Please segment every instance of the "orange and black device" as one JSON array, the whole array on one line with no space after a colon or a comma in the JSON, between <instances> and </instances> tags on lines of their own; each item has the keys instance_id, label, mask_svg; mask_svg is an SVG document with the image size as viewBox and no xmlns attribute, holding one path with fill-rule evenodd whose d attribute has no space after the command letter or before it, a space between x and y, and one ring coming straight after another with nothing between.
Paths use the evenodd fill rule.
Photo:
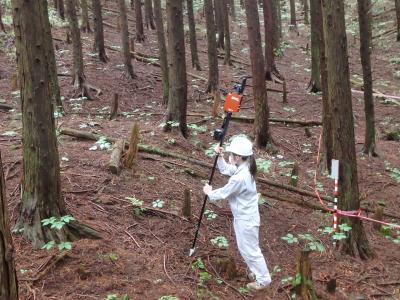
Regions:
<instances>
[{"instance_id":1,"label":"orange and black device","mask_svg":"<svg viewBox=\"0 0 400 300\"><path fill-rule=\"evenodd\" d=\"M241 102L243 97L242 95L235 92L233 93L228 93L227 97L225 98L224 109L225 112L230 112L234 113L239 112Z\"/></svg>"}]
</instances>

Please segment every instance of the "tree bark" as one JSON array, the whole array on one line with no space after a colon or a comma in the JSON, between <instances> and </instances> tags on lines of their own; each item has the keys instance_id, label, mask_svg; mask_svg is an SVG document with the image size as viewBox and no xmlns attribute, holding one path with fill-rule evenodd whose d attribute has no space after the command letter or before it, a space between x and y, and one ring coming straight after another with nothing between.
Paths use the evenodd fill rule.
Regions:
<instances>
[{"instance_id":1,"label":"tree bark","mask_svg":"<svg viewBox=\"0 0 400 300\"><path fill-rule=\"evenodd\" d=\"M273 46L272 46L274 50L279 48L280 44L280 29L279 24L280 20L278 14L278 8L277 1L279 0L270 0L271 2L272 19L273 29L273 38L272 43L273 41Z\"/></svg>"},{"instance_id":2,"label":"tree bark","mask_svg":"<svg viewBox=\"0 0 400 300\"><path fill-rule=\"evenodd\" d=\"M73 46L73 69L71 73L73 79L72 81L74 88L78 95L85 97L90 98L88 89L85 83L84 67L83 60L82 48L80 32L78 25L78 21L76 13L76 0L67 0L67 12L68 16L72 42Z\"/></svg>"},{"instance_id":3,"label":"tree bark","mask_svg":"<svg viewBox=\"0 0 400 300\"><path fill-rule=\"evenodd\" d=\"M156 28L154 23L153 10L152 0L144 0L145 19L146 28L150 28L149 27L153 30Z\"/></svg>"},{"instance_id":4,"label":"tree bark","mask_svg":"<svg viewBox=\"0 0 400 300\"><path fill-rule=\"evenodd\" d=\"M7 208L6 193L5 180L3 172L3 167L0 152L0 300L18 300L18 285L14 260L15 254L10 229L10 223Z\"/></svg>"},{"instance_id":5,"label":"tree bark","mask_svg":"<svg viewBox=\"0 0 400 300\"><path fill-rule=\"evenodd\" d=\"M189 31L190 45L191 53L192 67L196 69L197 70L201 70L200 64L198 56L197 46L196 31L194 15L193 8L193 0L187 0L187 9L188 19Z\"/></svg>"},{"instance_id":6,"label":"tree bark","mask_svg":"<svg viewBox=\"0 0 400 300\"><path fill-rule=\"evenodd\" d=\"M55 231L46 226L42 226L41 220L52 216L57 217L65 215L65 205L61 196L59 158L51 98L50 77L47 64L49 52L46 48L47 39L51 39L45 28L46 9L47 4L45 0L30 1L20 0L13 0L14 24L18 62L18 68L21 85L23 160L22 203L17 228L23 230L23 235L33 242L34 247L40 247L45 243L51 240L56 242L70 240L71 234L67 227ZM71 0L66 3L73 8Z\"/></svg>"},{"instance_id":7,"label":"tree bark","mask_svg":"<svg viewBox=\"0 0 400 300\"><path fill-rule=\"evenodd\" d=\"M282 16L282 5L280 1L281 0L274 0L274 2L276 5L277 18L278 30L278 40L277 38L278 43L278 47L280 46L280 42L283 36Z\"/></svg>"},{"instance_id":8,"label":"tree bark","mask_svg":"<svg viewBox=\"0 0 400 300\"><path fill-rule=\"evenodd\" d=\"M304 19L304 23L305 25L309 25L309 9L308 0L303 0L303 5Z\"/></svg>"},{"instance_id":9,"label":"tree bark","mask_svg":"<svg viewBox=\"0 0 400 300\"><path fill-rule=\"evenodd\" d=\"M295 0L290 0L290 25L294 27L295 28L297 28L296 13L296 11Z\"/></svg>"},{"instance_id":10,"label":"tree bark","mask_svg":"<svg viewBox=\"0 0 400 300\"><path fill-rule=\"evenodd\" d=\"M123 151L125 147L125 141L121 139L117 141L114 145L111 155L109 163L109 168L110 172L114 174L119 175L121 170L121 159ZM125 2L124 5L126 6Z\"/></svg>"},{"instance_id":11,"label":"tree bark","mask_svg":"<svg viewBox=\"0 0 400 300\"><path fill-rule=\"evenodd\" d=\"M267 99L267 94L265 82L265 74L263 52L261 42L260 25L258 15L258 9L257 2L253 0L245 0L245 6L250 52L250 56L252 71L253 92L255 109L254 133L255 137L255 144L259 147L265 147L271 140L269 129L269 109Z\"/></svg>"},{"instance_id":12,"label":"tree bark","mask_svg":"<svg viewBox=\"0 0 400 300\"><path fill-rule=\"evenodd\" d=\"M265 79L271 81L272 79L271 73L275 67L274 54L274 34L275 36L274 29L275 31L272 9L272 4L273 0L263 0L264 27L265 33L265 63L266 67L265 74Z\"/></svg>"},{"instance_id":13,"label":"tree bark","mask_svg":"<svg viewBox=\"0 0 400 300\"><path fill-rule=\"evenodd\" d=\"M360 209L360 205L355 147L354 129L350 77L347 52L347 43L344 12L344 5L343 0L322 0L327 63L328 77L328 90L329 100L331 104L331 110L334 115L332 119L333 145L333 157L339 160L340 165L339 176L340 199L339 204L339 209L347 211ZM367 237L364 230L361 220L357 218L343 218L341 222L346 221L352 228L348 238L342 243L342 250L349 255L359 255L360 258L366 259L372 256Z\"/></svg>"},{"instance_id":14,"label":"tree bark","mask_svg":"<svg viewBox=\"0 0 400 300\"><path fill-rule=\"evenodd\" d=\"M233 21L236 21L236 13L235 4L235 0L229 0L229 5L230 15Z\"/></svg>"},{"instance_id":15,"label":"tree bark","mask_svg":"<svg viewBox=\"0 0 400 300\"><path fill-rule=\"evenodd\" d=\"M364 99L364 106L366 121L365 138L363 150L364 153L370 156L376 156L375 129L375 115L374 110L373 87L371 64L372 29L371 28L371 0L358 0L358 11L360 35L360 54L363 73Z\"/></svg>"},{"instance_id":16,"label":"tree bark","mask_svg":"<svg viewBox=\"0 0 400 300\"><path fill-rule=\"evenodd\" d=\"M219 81L217 53L215 28L214 13L212 0L204 0L204 9L206 22L207 38L208 62L208 80L207 87L206 91L212 93L218 90Z\"/></svg>"},{"instance_id":17,"label":"tree bark","mask_svg":"<svg viewBox=\"0 0 400 300\"><path fill-rule=\"evenodd\" d=\"M310 0L311 29L311 77L309 87L310 92L316 93L321 91L321 85L320 52L321 38L320 34L322 33L322 20L321 9L318 9L318 6L320 6L320 0Z\"/></svg>"},{"instance_id":18,"label":"tree bark","mask_svg":"<svg viewBox=\"0 0 400 300\"><path fill-rule=\"evenodd\" d=\"M57 71L57 67L54 49L53 45L53 41L51 37L51 26L47 16L43 21L44 21L44 25L46 33L46 37L48 37L46 45L48 53L48 64L49 72L51 87L51 96L52 102L55 106L54 110L60 111L64 111L63 104L61 100L61 95ZM48 8L46 5L44 8L44 15L48 16Z\"/></svg>"},{"instance_id":19,"label":"tree bark","mask_svg":"<svg viewBox=\"0 0 400 300\"><path fill-rule=\"evenodd\" d=\"M169 96L166 121L179 122L179 127L181 132L184 137L187 137L187 125L186 121L187 105L187 84L186 73L185 50L184 30L182 6L182 0L167 0L167 18L169 69Z\"/></svg>"},{"instance_id":20,"label":"tree bark","mask_svg":"<svg viewBox=\"0 0 400 300\"><path fill-rule=\"evenodd\" d=\"M105 50L103 25L102 12L101 1L99 0L92 0L92 5L94 24L95 40L94 47L98 52L99 57L100 61L105 62L109 61Z\"/></svg>"},{"instance_id":21,"label":"tree bark","mask_svg":"<svg viewBox=\"0 0 400 300\"><path fill-rule=\"evenodd\" d=\"M2 20L2 7L0 4L0 31L1 29L4 33L5 31L5 27Z\"/></svg>"},{"instance_id":22,"label":"tree bark","mask_svg":"<svg viewBox=\"0 0 400 300\"><path fill-rule=\"evenodd\" d=\"M154 6L155 20L157 32L157 37L159 52L160 62L162 74L163 90L163 102L166 106L168 102L169 86L169 80L168 67L167 52L165 40L163 16L162 15L161 0L154 0ZM193 58L193 51L192 53L192 60ZM188 11L189 9L189 3L188 5ZM189 25L190 27L190 22Z\"/></svg>"},{"instance_id":23,"label":"tree bark","mask_svg":"<svg viewBox=\"0 0 400 300\"><path fill-rule=\"evenodd\" d=\"M122 44L124 63L127 73L130 77L131 78L135 78L135 76L131 60L131 55L129 41L128 21L127 16L126 5L125 0L118 0L118 3L120 11L121 33Z\"/></svg>"},{"instance_id":24,"label":"tree bark","mask_svg":"<svg viewBox=\"0 0 400 300\"><path fill-rule=\"evenodd\" d=\"M58 13L61 19L64 20L65 18L64 0L57 0L58 2L57 6L58 10Z\"/></svg>"},{"instance_id":25,"label":"tree bark","mask_svg":"<svg viewBox=\"0 0 400 300\"><path fill-rule=\"evenodd\" d=\"M400 41L400 0L395 0L396 17L397 21L397 41Z\"/></svg>"},{"instance_id":26,"label":"tree bark","mask_svg":"<svg viewBox=\"0 0 400 300\"><path fill-rule=\"evenodd\" d=\"M224 43L224 48L225 52L224 59L224 64L227 65L231 66L232 65L231 58L231 48L230 35L230 31L229 24L230 26L229 17L229 13L228 0L221 0L222 11L223 17L224 37L225 38Z\"/></svg>"},{"instance_id":27,"label":"tree bark","mask_svg":"<svg viewBox=\"0 0 400 300\"><path fill-rule=\"evenodd\" d=\"M134 0L135 19L136 25L136 40L139 42L143 42L145 38L144 31L142 13L142 7L141 0Z\"/></svg>"},{"instance_id":28,"label":"tree bark","mask_svg":"<svg viewBox=\"0 0 400 300\"><path fill-rule=\"evenodd\" d=\"M314 286L312 275L311 263L309 258L310 250L300 250L297 257L296 275L299 274L301 279L301 281L299 285L295 287L296 295L300 296L301 300L312 300L317 299Z\"/></svg>"},{"instance_id":29,"label":"tree bark","mask_svg":"<svg viewBox=\"0 0 400 300\"><path fill-rule=\"evenodd\" d=\"M218 35L217 44L217 48L224 49L224 30L223 11L223 0L214 0L215 23Z\"/></svg>"},{"instance_id":30,"label":"tree bark","mask_svg":"<svg viewBox=\"0 0 400 300\"><path fill-rule=\"evenodd\" d=\"M89 20L88 11L88 7L87 0L81 0L82 18L81 30L84 32L91 32L90 24Z\"/></svg>"}]
</instances>

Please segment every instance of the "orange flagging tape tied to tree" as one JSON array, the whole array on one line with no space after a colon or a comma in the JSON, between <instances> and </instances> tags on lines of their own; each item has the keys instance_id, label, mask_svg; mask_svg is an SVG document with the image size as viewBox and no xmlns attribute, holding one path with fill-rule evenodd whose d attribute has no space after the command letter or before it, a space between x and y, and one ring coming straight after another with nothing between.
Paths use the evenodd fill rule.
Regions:
<instances>
[{"instance_id":1,"label":"orange flagging tape tied to tree","mask_svg":"<svg viewBox=\"0 0 400 300\"><path fill-rule=\"evenodd\" d=\"M373 219L362 215L361 209L350 211L345 211L337 209L338 200L339 192L338 188L339 170L339 160L333 160L332 165L332 176L335 180L334 199L334 207L333 209L327 206L320 196L319 192L317 188L317 167L314 177L314 190L321 205L328 211L332 212L334 217L333 224L333 230L336 231L337 229L337 216L351 217L356 218L367 221L373 222L392 227L392 228L396 228L400 229L400 225L395 224ZM322 129L319 139L318 146L317 159L316 161L318 166L320 156L320 152L322 136Z\"/></svg>"}]
</instances>

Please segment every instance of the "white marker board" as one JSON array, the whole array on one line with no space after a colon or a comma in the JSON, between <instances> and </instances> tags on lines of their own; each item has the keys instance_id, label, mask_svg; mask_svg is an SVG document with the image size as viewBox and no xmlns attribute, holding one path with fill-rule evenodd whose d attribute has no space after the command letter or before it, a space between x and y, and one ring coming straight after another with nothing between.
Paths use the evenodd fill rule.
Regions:
<instances>
[{"instance_id":1,"label":"white marker board","mask_svg":"<svg viewBox=\"0 0 400 300\"><path fill-rule=\"evenodd\" d=\"M339 178L339 160L332 159L331 164L331 178L334 179L338 180Z\"/></svg>"}]
</instances>

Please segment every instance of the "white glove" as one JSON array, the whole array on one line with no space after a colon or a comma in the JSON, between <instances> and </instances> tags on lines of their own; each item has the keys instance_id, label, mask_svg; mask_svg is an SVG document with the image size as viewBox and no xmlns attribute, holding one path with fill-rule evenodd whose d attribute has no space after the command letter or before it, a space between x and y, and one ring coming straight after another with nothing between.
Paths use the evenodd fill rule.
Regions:
<instances>
[{"instance_id":1,"label":"white glove","mask_svg":"<svg viewBox=\"0 0 400 300\"><path fill-rule=\"evenodd\" d=\"M206 184L203 188L203 190L204 194L209 195L212 191L212 186L211 186L208 184Z\"/></svg>"},{"instance_id":2,"label":"white glove","mask_svg":"<svg viewBox=\"0 0 400 300\"><path fill-rule=\"evenodd\" d=\"M221 154L223 150L223 146L222 148L219 144L217 144L214 149L214 152L218 154Z\"/></svg>"}]
</instances>

